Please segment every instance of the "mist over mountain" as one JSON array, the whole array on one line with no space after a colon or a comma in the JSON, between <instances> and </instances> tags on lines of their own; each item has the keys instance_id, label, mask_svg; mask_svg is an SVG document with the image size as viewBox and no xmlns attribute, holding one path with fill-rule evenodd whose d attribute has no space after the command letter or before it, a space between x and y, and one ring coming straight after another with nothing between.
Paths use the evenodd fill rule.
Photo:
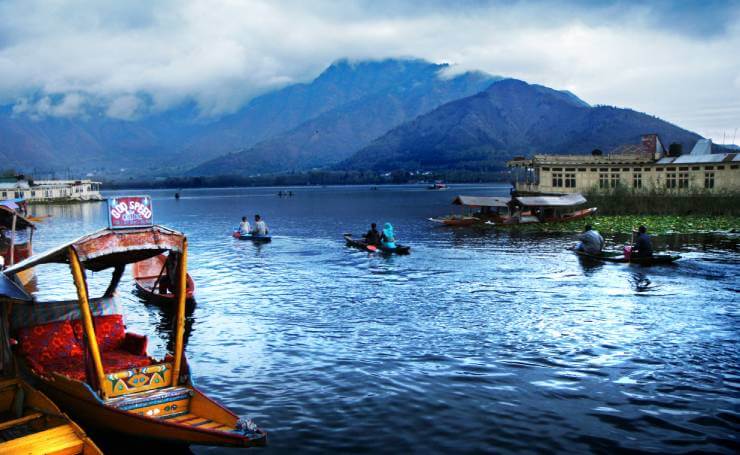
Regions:
<instances>
[{"instance_id":1,"label":"mist over mountain","mask_svg":"<svg viewBox=\"0 0 740 455\"><path fill-rule=\"evenodd\" d=\"M193 169L189 175L219 175L239 173L249 174L282 172L315 168L334 164L346 158L388 130L431 110L449 101L461 98L483 90L498 78L478 72L468 72L451 78L439 73L447 66L418 61L388 61L378 65L351 66L344 62L329 69L316 81L321 83L325 76L332 81L332 90L326 104L337 106L325 111L285 133L278 134L243 151L223 156ZM362 91L351 90L351 97L346 95L356 82L365 87ZM339 103L337 93L347 102ZM367 79L375 82L367 87Z\"/></svg>"},{"instance_id":2,"label":"mist over mountain","mask_svg":"<svg viewBox=\"0 0 740 455\"><path fill-rule=\"evenodd\" d=\"M642 134L657 133L666 146L672 142L682 143L685 150L690 150L700 136L655 117L628 109L604 106L592 107L569 92L563 92L513 79L506 79L494 83L486 90L472 96L451 102L394 129L379 138L336 167L342 169L371 169L377 171L401 169L482 169L493 170L502 168L506 160L518 155L528 155L536 153L587 153L596 148L607 151L624 144L639 143Z\"/></svg>"},{"instance_id":3,"label":"mist over mountain","mask_svg":"<svg viewBox=\"0 0 740 455\"><path fill-rule=\"evenodd\" d=\"M8 106L0 107L0 155L5 167L25 172L62 171L69 168L78 176L91 171L97 177L121 180L129 177L251 175L301 171L320 168L385 171L392 170L444 169L500 170L508 158L535 153L588 153L595 147L606 151L626 143L637 143L643 133L659 133L664 143L681 142L688 151L700 136L652 116L628 109L590 105L571 93L478 72L450 74L451 67L415 59L390 59L378 61L336 61L310 83L294 84L255 98L233 114L214 119L203 118L193 102L157 114L126 120L111 118L93 110L79 116L29 116Z\"/></svg>"}]
</instances>

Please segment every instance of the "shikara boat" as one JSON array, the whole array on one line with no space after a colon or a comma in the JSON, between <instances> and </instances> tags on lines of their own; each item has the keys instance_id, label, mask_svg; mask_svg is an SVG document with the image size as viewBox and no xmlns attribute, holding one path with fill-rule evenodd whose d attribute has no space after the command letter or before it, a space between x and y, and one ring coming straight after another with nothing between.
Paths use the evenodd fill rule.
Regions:
<instances>
[{"instance_id":1,"label":"shikara boat","mask_svg":"<svg viewBox=\"0 0 740 455\"><path fill-rule=\"evenodd\" d=\"M351 234L344 234L344 238L348 246L360 249L369 252L379 252L385 254L391 254L406 255L410 254L410 246L406 246L397 244L396 248L389 248L381 245L377 246L368 244L362 240L354 239Z\"/></svg>"},{"instance_id":2,"label":"shikara boat","mask_svg":"<svg viewBox=\"0 0 740 455\"><path fill-rule=\"evenodd\" d=\"M245 234L240 233L237 229L232 234L233 237L239 240L252 241L256 243L266 243L271 242L271 236L269 235Z\"/></svg>"},{"instance_id":3,"label":"shikara boat","mask_svg":"<svg viewBox=\"0 0 740 455\"><path fill-rule=\"evenodd\" d=\"M132 268L132 272L136 288L140 295L148 300L159 301L176 302L176 296L171 284L175 283L174 270L174 266L167 267L167 257L164 253L133 264ZM189 301L193 299L195 290L195 284L191 276L187 273L186 278L187 282L186 287L186 297Z\"/></svg>"},{"instance_id":4,"label":"shikara boat","mask_svg":"<svg viewBox=\"0 0 740 455\"><path fill-rule=\"evenodd\" d=\"M514 210L512 215L504 217L498 222L489 222L489 224L502 225L510 225L540 223L552 223L572 221L590 216L598 212L596 207L574 210L574 208L587 202L581 194L574 193L557 196L519 196L512 199Z\"/></svg>"},{"instance_id":5,"label":"shikara boat","mask_svg":"<svg viewBox=\"0 0 740 455\"><path fill-rule=\"evenodd\" d=\"M442 181L437 181L433 184L428 186L427 189L432 190L447 190L448 186Z\"/></svg>"},{"instance_id":6,"label":"shikara boat","mask_svg":"<svg viewBox=\"0 0 740 455\"><path fill-rule=\"evenodd\" d=\"M102 455L101 451L79 426L66 415L45 395L18 378L0 379L0 453L8 455L52 454L89 455Z\"/></svg>"},{"instance_id":7,"label":"shikara boat","mask_svg":"<svg viewBox=\"0 0 740 455\"><path fill-rule=\"evenodd\" d=\"M4 275L12 280L22 271L45 264L69 264L76 291L76 299L63 301L39 301L32 296L13 303L10 315L10 327L18 342L16 356L21 372L78 421L86 425L135 437L176 443L248 447L265 445L266 433L213 400L192 384L184 352L184 332L187 289L187 239L182 233L160 226L153 225L145 227L128 227L124 229L103 229L27 259L5 270ZM147 337L125 331L122 306L115 292L127 266L163 254L176 255L176 294L175 339L173 351L162 359L151 358L147 353ZM99 272L112 270L110 283L101 298L88 297L87 272Z\"/></svg>"},{"instance_id":8,"label":"shikara boat","mask_svg":"<svg viewBox=\"0 0 740 455\"><path fill-rule=\"evenodd\" d=\"M655 254L649 257L626 256L622 253L613 251L603 251L597 255L591 254L581 251L574 250L575 253L581 257L607 262L622 263L627 263L643 265L652 265L671 264L681 258L681 255L659 254Z\"/></svg>"},{"instance_id":9,"label":"shikara boat","mask_svg":"<svg viewBox=\"0 0 740 455\"><path fill-rule=\"evenodd\" d=\"M508 214L508 207L509 199L500 197L464 196L460 195L453 200L452 204L462 207L460 215L449 215L444 217L430 218L428 220L445 226L460 227L478 225L482 225L488 222L502 222Z\"/></svg>"},{"instance_id":10,"label":"shikara boat","mask_svg":"<svg viewBox=\"0 0 740 455\"><path fill-rule=\"evenodd\" d=\"M23 260L32 255L32 243L35 227L34 223L24 216L16 211L12 205L6 205L0 204L0 230L3 231L3 235L0 239L0 255L2 258L0 269L4 263L5 267L11 266ZM33 270L29 269L18 275L18 279L25 285L33 278ZM5 236L9 234L9 238Z\"/></svg>"}]
</instances>

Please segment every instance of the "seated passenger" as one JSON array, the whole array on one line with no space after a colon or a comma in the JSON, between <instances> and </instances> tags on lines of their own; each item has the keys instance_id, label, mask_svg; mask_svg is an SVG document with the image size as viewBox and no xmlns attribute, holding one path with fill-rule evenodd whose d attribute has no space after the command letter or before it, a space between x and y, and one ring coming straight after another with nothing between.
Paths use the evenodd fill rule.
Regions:
<instances>
[{"instance_id":1,"label":"seated passenger","mask_svg":"<svg viewBox=\"0 0 740 455\"><path fill-rule=\"evenodd\" d=\"M380 245L381 235L377 228L376 222L371 224L371 229L366 233L364 237L365 241L368 245L372 245L376 246Z\"/></svg>"},{"instance_id":2,"label":"seated passenger","mask_svg":"<svg viewBox=\"0 0 740 455\"><path fill-rule=\"evenodd\" d=\"M390 249L396 248L394 230L391 224L386 222L382 233L381 238L382 245L386 248L392 248Z\"/></svg>"},{"instance_id":3,"label":"seated passenger","mask_svg":"<svg viewBox=\"0 0 740 455\"><path fill-rule=\"evenodd\" d=\"M252 229L252 234L262 236L268 235L269 232L266 224L258 213L255 217L255 223L253 231Z\"/></svg>"},{"instance_id":4,"label":"seated passenger","mask_svg":"<svg viewBox=\"0 0 740 455\"><path fill-rule=\"evenodd\" d=\"M638 234L636 239L632 247L632 256L637 257L653 257L653 252L651 238L646 232L646 227L643 225L641 225L638 230Z\"/></svg>"},{"instance_id":5,"label":"seated passenger","mask_svg":"<svg viewBox=\"0 0 740 455\"><path fill-rule=\"evenodd\" d=\"M248 221L246 216L243 216L241 222L239 226L239 233L242 235L248 235L251 231L251 227L249 222Z\"/></svg>"},{"instance_id":6,"label":"seated passenger","mask_svg":"<svg viewBox=\"0 0 740 455\"><path fill-rule=\"evenodd\" d=\"M594 230L591 225L586 225L582 234L579 235L579 243L576 248L576 250L584 252L588 254L596 255L600 254L604 247L604 240L598 231Z\"/></svg>"}]
</instances>

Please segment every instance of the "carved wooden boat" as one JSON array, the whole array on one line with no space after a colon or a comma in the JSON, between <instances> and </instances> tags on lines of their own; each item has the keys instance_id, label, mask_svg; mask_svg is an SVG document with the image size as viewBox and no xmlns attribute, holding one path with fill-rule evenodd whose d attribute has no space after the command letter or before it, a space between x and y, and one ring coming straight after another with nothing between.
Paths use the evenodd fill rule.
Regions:
<instances>
[{"instance_id":1,"label":"carved wooden boat","mask_svg":"<svg viewBox=\"0 0 740 455\"><path fill-rule=\"evenodd\" d=\"M145 260L132 264L132 272L136 288L140 295L148 300L159 301L176 302L176 294L166 285L166 291L162 292L162 283L164 279L168 283L175 281L167 276L167 272L166 265L167 257L164 253ZM186 277L187 281L186 290L188 300L193 300L195 289L195 284L191 276L188 273Z\"/></svg>"},{"instance_id":2,"label":"carved wooden boat","mask_svg":"<svg viewBox=\"0 0 740 455\"><path fill-rule=\"evenodd\" d=\"M102 455L101 451L82 429L58 408L49 398L20 379L0 379L0 453L8 455L50 454L91 455Z\"/></svg>"},{"instance_id":3,"label":"carved wooden boat","mask_svg":"<svg viewBox=\"0 0 740 455\"><path fill-rule=\"evenodd\" d=\"M49 263L69 263L78 298L72 301L38 302L30 296L14 298L10 320L18 342L17 357L23 372L76 419L92 427L142 438L185 444L202 444L246 447L264 445L267 434L248 420L243 420L224 406L210 399L192 384L184 355L184 332L186 297L187 241L183 234L157 225L148 228L104 229L25 260L5 270L4 275L11 280L20 272L34 266ZM146 337L126 332L115 291L127 265L155 257L164 251L177 259L177 307L175 321L175 340L173 352L162 360L149 357L146 352ZM102 298L88 298L85 270L95 272L113 268L112 280Z\"/></svg>"}]
</instances>

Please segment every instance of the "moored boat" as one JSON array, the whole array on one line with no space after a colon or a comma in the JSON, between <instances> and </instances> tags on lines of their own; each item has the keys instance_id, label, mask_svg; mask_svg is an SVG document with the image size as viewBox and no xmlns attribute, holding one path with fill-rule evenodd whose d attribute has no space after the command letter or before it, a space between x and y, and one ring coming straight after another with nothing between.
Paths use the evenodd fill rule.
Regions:
<instances>
[{"instance_id":1,"label":"moored boat","mask_svg":"<svg viewBox=\"0 0 740 455\"><path fill-rule=\"evenodd\" d=\"M461 226L459 227L470 226L484 222L479 218L471 216L462 216L451 215L444 217L428 218L429 221L447 226Z\"/></svg>"},{"instance_id":2,"label":"moored boat","mask_svg":"<svg viewBox=\"0 0 740 455\"><path fill-rule=\"evenodd\" d=\"M35 224L16 210L17 206L13 201L5 201L0 206L0 258L0 268L11 266L25 259L33 254L32 244L35 228ZM29 269L18 275L18 279L25 285L33 278L33 270ZM6 237L6 233L9 233L9 237Z\"/></svg>"},{"instance_id":3,"label":"moored boat","mask_svg":"<svg viewBox=\"0 0 740 455\"><path fill-rule=\"evenodd\" d=\"M240 233L238 230L234 230L232 234L233 237L239 240L252 241L256 243L267 243L271 242L271 236L269 235L244 234Z\"/></svg>"},{"instance_id":4,"label":"moored boat","mask_svg":"<svg viewBox=\"0 0 740 455\"><path fill-rule=\"evenodd\" d=\"M386 254L391 254L406 255L410 254L410 246L406 246L397 244L395 248L389 248L382 245L374 246L376 245L370 245L362 240L353 238L351 234L344 234L344 238L348 246L354 247L367 252L378 252Z\"/></svg>"},{"instance_id":5,"label":"moored boat","mask_svg":"<svg viewBox=\"0 0 740 455\"><path fill-rule=\"evenodd\" d=\"M79 421L92 427L136 437L177 443L247 447L265 445L267 435L249 420L243 420L224 406L214 401L192 384L184 352L187 261L187 239L182 233L151 223L150 201L138 201L142 197L118 198L115 215L112 208L109 228L103 229L27 259L3 271L11 281L21 271L46 264L69 264L76 291L76 299L40 302L29 294L25 298L15 297L10 316L10 327L18 341L17 358L22 371L52 399ZM147 337L125 331L122 303L116 297L116 289L128 265L154 257L164 252L173 257L176 267L176 311L173 350L163 358L155 359L147 354ZM101 297L91 299L88 294L87 272L99 272L112 270L110 283Z\"/></svg>"},{"instance_id":6,"label":"moored boat","mask_svg":"<svg viewBox=\"0 0 740 455\"><path fill-rule=\"evenodd\" d=\"M627 263L643 265L652 265L671 264L680 259L681 255L661 254L654 254L651 256L646 257L634 256L627 256L623 253L612 251L603 251L598 255L587 253L583 251L573 250L577 255L584 258L606 262L621 263Z\"/></svg>"},{"instance_id":7,"label":"moored boat","mask_svg":"<svg viewBox=\"0 0 740 455\"><path fill-rule=\"evenodd\" d=\"M517 196L512 198L513 213L509 216L505 216L498 222L489 222L489 224L500 225L511 225L541 223L552 223L572 221L594 215L598 209L594 207L575 210L575 206L584 205L587 201L580 193L572 193L563 195L525 196Z\"/></svg>"},{"instance_id":8,"label":"moored boat","mask_svg":"<svg viewBox=\"0 0 740 455\"><path fill-rule=\"evenodd\" d=\"M508 215L509 205L509 199L501 197L469 196L458 195L451 203L461 207L461 213L458 215L450 215L443 217L429 218L430 221L446 226L461 227L486 224L488 222L500 222Z\"/></svg>"},{"instance_id":9,"label":"moored boat","mask_svg":"<svg viewBox=\"0 0 740 455\"><path fill-rule=\"evenodd\" d=\"M78 455L102 455L101 451L79 426L66 415L45 395L18 378L0 378L0 453L10 455L63 454Z\"/></svg>"},{"instance_id":10,"label":"moored boat","mask_svg":"<svg viewBox=\"0 0 740 455\"><path fill-rule=\"evenodd\" d=\"M168 264L168 255L161 254L148 259L134 263L132 267L132 273L137 291L143 297L150 300L172 302L176 301L175 287L176 279L175 275L174 264ZM186 275L187 285L186 283L187 300L193 300L195 291L195 283L189 273Z\"/></svg>"}]
</instances>

